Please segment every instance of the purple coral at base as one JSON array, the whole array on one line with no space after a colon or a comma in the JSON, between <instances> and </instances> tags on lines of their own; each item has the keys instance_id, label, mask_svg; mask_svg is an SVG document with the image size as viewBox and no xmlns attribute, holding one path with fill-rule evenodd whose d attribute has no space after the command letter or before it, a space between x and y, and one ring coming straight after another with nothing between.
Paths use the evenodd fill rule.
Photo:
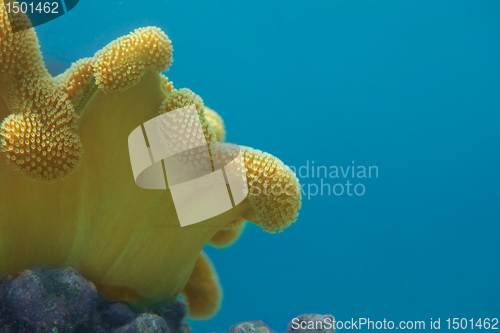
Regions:
<instances>
[{"instance_id":1,"label":"purple coral at base","mask_svg":"<svg viewBox=\"0 0 500 333\"><path fill-rule=\"evenodd\" d=\"M97 294L95 286L84 279L72 268L51 271L39 269L25 271L11 282L6 298L7 305L13 318L28 326L37 332L72 329L88 321L92 309L97 301Z\"/></svg>"},{"instance_id":2,"label":"purple coral at base","mask_svg":"<svg viewBox=\"0 0 500 333\"><path fill-rule=\"evenodd\" d=\"M141 332L148 333L168 333L170 332L164 320L160 317L156 315L146 314L141 315L129 324L121 327L112 332L117 333L137 333Z\"/></svg>"},{"instance_id":3,"label":"purple coral at base","mask_svg":"<svg viewBox=\"0 0 500 333\"><path fill-rule=\"evenodd\" d=\"M63 269L51 269L36 267L29 270L25 270L18 275L0 277L0 333L48 332L103 333L111 332L124 333L135 332L164 333L189 333L189 327L183 320L187 312L185 304L179 300L169 301L156 305L152 313L138 313L124 303L112 301L99 296L93 283L83 278L77 271L70 267Z\"/></svg>"},{"instance_id":4,"label":"purple coral at base","mask_svg":"<svg viewBox=\"0 0 500 333\"><path fill-rule=\"evenodd\" d=\"M63 269L52 269L37 267L26 270L15 276L6 276L0 277L0 333L62 332L77 333L191 333L188 324L183 321L187 311L186 305L180 300L167 301L161 304L157 304L147 313L139 313L124 303L111 301L98 295L97 291L93 283L85 279L74 269L70 267ZM299 327L294 329L294 324L305 322L322 322L335 320L332 315L304 314L295 318L288 326L285 333L334 333L336 329L303 329ZM244 322L231 326L228 333L277 333L261 320Z\"/></svg>"},{"instance_id":5,"label":"purple coral at base","mask_svg":"<svg viewBox=\"0 0 500 333\"><path fill-rule=\"evenodd\" d=\"M335 333L335 318L331 315L307 314L302 314L290 322L285 333Z\"/></svg>"},{"instance_id":6,"label":"purple coral at base","mask_svg":"<svg viewBox=\"0 0 500 333\"><path fill-rule=\"evenodd\" d=\"M334 322L335 324L335 318L331 315L307 314L302 314L293 319L288 325L285 333L335 333ZM252 321L244 322L231 326L229 333L276 333L267 325L260 320L258 321Z\"/></svg>"},{"instance_id":7,"label":"purple coral at base","mask_svg":"<svg viewBox=\"0 0 500 333\"><path fill-rule=\"evenodd\" d=\"M254 321L244 322L231 326L229 333L277 333L271 329L268 325L263 322L259 320L258 321Z\"/></svg>"}]
</instances>

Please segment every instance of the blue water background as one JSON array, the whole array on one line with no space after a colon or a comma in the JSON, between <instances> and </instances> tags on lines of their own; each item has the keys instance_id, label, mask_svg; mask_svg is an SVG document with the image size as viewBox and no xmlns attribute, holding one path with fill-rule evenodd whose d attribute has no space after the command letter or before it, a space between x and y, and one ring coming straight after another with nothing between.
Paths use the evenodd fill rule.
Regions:
<instances>
[{"instance_id":1,"label":"blue water background","mask_svg":"<svg viewBox=\"0 0 500 333\"><path fill-rule=\"evenodd\" d=\"M212 320L190 323L195 333L227 331L232 323L261 319L280 333L294 316L304 313L331 313L339 320L364 317L373 320L424 320L428 329L430 319L441 318L442 329L448 317L469 318L500 317L500 133L500 1L425 0L415 1L350 0L334 1L259 0L249 1L94 1L82 0L70 13L37 29L44 54L52 71L58 73L80 58L92 55L111 41L141 26L155 25L163 29L174 43L174 64L167 74L178 88L187 87L201 95L207 105L218 111L224 118L230 142L254 147L276 155L287 164L298 168L308 162L328 166L378 166L379 178L349 180L353 183L363 183L367 192L362 196L316 196L304 201L298 222L281 234L270 235L251 224L236 244L224 250L206 249L217 269L225 293L221 311ZM348 179L324 179L333 186ZM303 179L304 184L319 184L320 179Z\"/></svg>"}]
</instances>

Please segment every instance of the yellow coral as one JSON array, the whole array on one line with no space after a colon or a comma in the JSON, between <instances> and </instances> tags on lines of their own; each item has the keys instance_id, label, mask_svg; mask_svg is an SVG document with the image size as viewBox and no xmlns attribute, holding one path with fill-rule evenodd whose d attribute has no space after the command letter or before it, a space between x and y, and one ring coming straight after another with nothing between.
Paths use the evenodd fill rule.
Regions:
<instances>
[{"instance_id":1,"label":"yellow coral","mask_svg":"<svg viewBox=\"0 0 500 333\"><path fill-rule=\"evenodd\" d=\"M267 232L273 233L277 230L281 231L296 221L301 204L301 199L300 188L297 177L284 163L275 157L267 153L244 146L243 150L249 188L249 194L248 198L253 208L253 212L247 218L251 221L261 226Z\"/></svg>"},{"instance_id":2,"label":"yellow coral","mask_svg":"<svg viewBox=\"0 0 500 333\"><path fill-rule=\"evenodd\" d=\"M171 81L169 81L168 77L162 74L161 77L161 78L163 85L167 92L170 92L173 88L173 82Z\"/></svg>"},{"instance_id":3,"label":"yellow coral","mask_svg":"<svg viewBox=\"0 0 500 333\"><path fill-rule=\"evenodd\" d=\"M218 113L211 109L205 106L204 111L205 117L207 120L211 125L214 130L215 133L218 141L224 141L226 136L226 132L223 120Z\"/></svg>"},{"instance_id":4,"label":"yellow coral","mask_svg":"<svg viewBox=\"0 0 500 333\"><path fill-rule=\"evenodd\" d=\"M207 144L208 143L217 141L217 137L213 129L210 124L206 119L204 113L204 105L201 97L195 94L190 90L186 88L178 90L175 89L171 90L167 97L163 102L160 108L159 112L160 114L191 105L195 105L199 116Z\"/></svg>"},{"instance_id":5,"label":"yellow coral","mask_svg":"<svg viewBox=\"0 0 500 333\"><path fill-rule=\"evenodd\" d=\"M125 89L138 83L142 75L148 70L159 72L167 70L173 60L172 55L173 48L169 39L159 28L153 27L137 29L132 33L118 39L112 42L103 49L95 54L92 63L92 67L95 79L97 84L101 90L106 92L114 90L122 91Z\"/></svg>"},{"instance_id":6,"label":"yellow coral","mask_svg":"<svg viewBox=\"0 0 500 333\"><path fill-rule=\"evenodd\" d=\"M80 140L67 124L66 113L64 109L56 113L57 108L41 108L43 114L30 113L26 114L12 114L3 121L0 132L2 152L6 152L8 163L14 164L14 170L19 170L34 180L54 181L59 179L63 179L74 171L79 164L82 151ZM44 121L44 117L48 118L48 121ZM51 101L49 96L47 100Z\"/></svg>"},{"instance_id":7,"label":"yellow coral","mask_svg":"<svg viewBox=\"0 0 500 333\"><path fill-rule=\"evenodd\" d=\"M212 264L206 254L202 252L196 261L195 266L188 282L184 288L183 293L187 301L189 308L189 313L192 318L197 318L201 319L205 317L207 313L213 313L219 309L222 296L222 290L220 286L219 281Z\"/></svg>"},{"instance_id":8,"label":"yellow coral","mask_svg":"<svg viewBox=\"0 0 500 333\"><path fill-rule=\"evenodd\" d=\"M216 248L221 248L226 247L231 245L239 238L243 231L245 226L245 219L238 219L230 223L229 223L216 233L212 238L209 243L211 245Z\"/></svg>"},{"instance_id":9,"label":"yellow coral","mask_svg":"<svg viewBox=\"0 0 500 333\"><path fill-rule=\"evenodd\" d=\"M169 39L160 29L153 27L139 29L113 42L91 58L85 58L75 63L64 73L54 78L46 71L33 28L13 34L11 24L29 26L29 21L19 14L9 23L3 0L0 1L0 117L2 121L0 133L0 153L8 163L0 163L0 273L15 272L36 265L73 265L94 282L100 291L131 302L154 301L177 296L184 291L194 317L206 317L214 314L220 305L221 295L216 275L207 258L199 254L208 242L218 246L228 245L238 237L246 220L252 221L270 232L280 231L295 221L300 204L300 191L294 173L275 157L250 148L242 148L244 166L246 170L250 194L243 202L227 212L197 224L180 228L170 191L140 189L134 182L128 152L128 136L133 129L158 115L186 105L194 105L203 126L203 135L211 145L213 163L224 163L236 151L232 145L214 145L223 138L220 129L223 123L212 111L204 106L200 97L187 89L174 89L173 84L160 73L172 63L172 47Z\"/></svg>"}]
</instances>

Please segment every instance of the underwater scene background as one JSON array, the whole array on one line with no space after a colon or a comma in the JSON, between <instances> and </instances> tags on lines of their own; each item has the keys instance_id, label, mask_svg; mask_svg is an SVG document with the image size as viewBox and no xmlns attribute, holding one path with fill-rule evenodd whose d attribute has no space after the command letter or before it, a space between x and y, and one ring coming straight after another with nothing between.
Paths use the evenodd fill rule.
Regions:
<instances>
[{"instance_id":1,"label":"underwater scene background","mask_svg":"<svg viewBox=\"0 0 500 333\"><path fill-rule=\"evenodd\" d=\"M500 49L500 3L496 1L250 1L82 1L66 15L36 28L46 64L53 75L63 72L73 61L92 55L113 40L137 28L152 25L160 27L172 39L174 65L167 74L177 87L189 87L224 118L228 131L227 142L254 146L275 155L296 170L303 187L303 202L298 221L281 234L269 235L250 223L239 241L225 250L206 249L218 272L225 295L220 312L210 321L190 321L193 332L223 332L238 321L261 320L280 333L291 319L303 313L332 313L339 321L361 318L414 321L435 319L460 318L491 318L500 316L500 207L499 203ZM316 166L325 166L329 173L318 172ZM337 191L328 195L326 183ZM367 178L357 173L365 166ZM353 184L348 195L347 181Z\"/></svg>"}]
</instances>

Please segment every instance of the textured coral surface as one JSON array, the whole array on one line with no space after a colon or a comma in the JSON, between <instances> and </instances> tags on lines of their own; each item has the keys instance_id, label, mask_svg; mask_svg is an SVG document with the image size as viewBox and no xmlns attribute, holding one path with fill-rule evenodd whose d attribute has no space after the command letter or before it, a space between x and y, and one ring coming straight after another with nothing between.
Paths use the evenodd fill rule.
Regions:
<instances>
[{"instance_id":1,"label":"textured coral surface","mask_svg":"<svg viewBox=\"0 0 500 333\"><path fill-rule=\"evenodd\" d=\"M243 147L242 151L250 192L248 198L229 211L197 224L181 228L174 208L170 191L140 189L134 182L128 152L127 138L131 131L146 121L166 112L189 105L195 105L208 144L225 139L225 131L222 120L216 112L205 107L201 98L188 89L174 89L173 84L162 73L171 65L173 48L168 37L157 27L141 28L112 42L93 56L77 61L63 74L53 78L46 70L34 28L13 34L11 25L30 25L29 21L21 15L7 18L4 0L0 0L0 117L2 121L0 134L0 188L0 273L17 272L35 265L70 265L76 268L104 294L136 304L175 297L183 292L190 306L190 315L199 318L213 315L220 305L221 293L216 274L208 258L200 253L207 242L219 247L230 245L240 235L246 221L252 221L268 232L281 231L296 220L301 200L298 181L293 172L277 158L261 151ZM220 144L220 153L230 149Z\"/></svg>"}]
</instances>

